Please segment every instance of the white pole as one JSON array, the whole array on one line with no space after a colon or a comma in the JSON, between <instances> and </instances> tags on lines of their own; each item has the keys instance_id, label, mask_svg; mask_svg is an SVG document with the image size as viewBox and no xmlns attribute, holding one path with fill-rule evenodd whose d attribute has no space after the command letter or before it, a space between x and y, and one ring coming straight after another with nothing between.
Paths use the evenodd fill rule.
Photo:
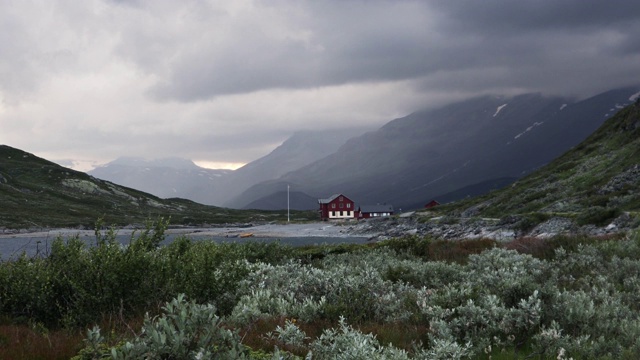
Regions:
<instances>
[{"instance_id":1,"label":"white pole","mask_svg":"<svg viewBox=\"0 0 640 360\"><path fill-rule=\"evenodd\" d=\"M289 202L289 187L291 186L287 185L287 220L289 223L290 219Z\"/></svg>"}]
</instances>

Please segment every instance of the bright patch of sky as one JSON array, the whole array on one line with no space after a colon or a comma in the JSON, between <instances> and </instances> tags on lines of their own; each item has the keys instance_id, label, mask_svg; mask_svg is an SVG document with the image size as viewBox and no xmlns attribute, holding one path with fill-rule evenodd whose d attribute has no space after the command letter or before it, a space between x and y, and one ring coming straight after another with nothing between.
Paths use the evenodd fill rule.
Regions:
<instances>
[{"instance_id":1,"label":"bright patch of sky","mask_svg":"<svg viewBox=\"0 0 640 360\"><path fill-rule=\"evenodd\" d=\"M231 162L215 162L203 160L194 160L193 162L197 165L204 168L213 169L222 169L235 170L247 164L243 163Z\"/></svg>"}]
</instances>

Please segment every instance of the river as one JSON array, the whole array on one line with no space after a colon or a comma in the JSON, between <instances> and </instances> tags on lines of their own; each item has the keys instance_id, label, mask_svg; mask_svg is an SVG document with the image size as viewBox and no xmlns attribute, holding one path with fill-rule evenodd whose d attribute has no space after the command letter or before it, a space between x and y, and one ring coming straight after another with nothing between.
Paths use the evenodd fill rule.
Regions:
<instances>
[{"instance_id":1,"label":"river","mask_svg":"<svg viewBox=\"0 0 640 360\"><path fill-rule=\"evenodd\" d=\"M96 240L94 233L84 232L79 232L75 234L57 234L41 233L27 234L5 235L0 236L0 260L5 261L17 258L24 253L30 257L39 256L46 257L49 253L52 242L59 236L63 239L67 239L72 236L77 236L88 246L95 246ZM294 246L349 243L362 244L367 242L367 237L351 236L342 236L338 237L326 236L305 236L273 237L248 237L244 238L238 237L214 236L207 234L200 234L196 232L187 234L173 233L166 234L165 239L161 244L164 245L168 244L178 237L184 236L194 241L214 241L219 243L226 242L233 242L238 243L262 241L263 242L272 242L277 241L283 244ZM119 234L115 237L119 243L126 245L131 241L131 233Z\"/></svg>"}]
</instances>

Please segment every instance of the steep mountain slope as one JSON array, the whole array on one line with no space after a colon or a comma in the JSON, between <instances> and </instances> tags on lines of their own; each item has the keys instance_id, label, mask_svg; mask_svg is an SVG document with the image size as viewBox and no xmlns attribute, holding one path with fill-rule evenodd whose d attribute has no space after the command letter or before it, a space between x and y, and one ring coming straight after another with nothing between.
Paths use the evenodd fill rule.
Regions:
<instances>
[{"instance_id":1,"label":"steep mountain slope","mask_svg":"<svg viewBox=\"0 0 640 360\"><path fill-rule=\"evenodd\" d=\"M248 221L265 215L252 212L211 207L180 199L162 200L152 195L97 179L84 173L65 168L21 150L0 144L0 228L37 228L77 226L92 227L98 218L103 218L105 223L117 225L140 224L147 220L160 216L171 217L171 224L188 224L221 223L240 221ZM280 218L287 213L279 213Z\"/></svg>"},{"instance_id":2,"label":"steep mountain slope","mask_svg":"<svg viewBox=\"0 0 640 360\"><path fill-rule=\"evenodd\" d=\"M498 217L507 215L537 213L575 217L579 223L587 223L604 224L624 211L640 211L640 100L636 99L635 103L627 107L605 122L602 127L577 146L538 171L503 189L478 198L453 205L466 216L475 215Z\"/></svg>"},{"instance_id":3,"label":"steep mountain slope","mask_svg":"<svg viewBox=\"0 0 640 360\"><path fill-rule=\"evenodd\" d=\"M350 140L334 154L275 180L256 185L235 199L234 205L240 207L284 188L287 184L314 197L320 197L339 192L347 194L359 203L391 203L397 208L419 208L430 200L447 194L450 201L490 191L498 183L502 185L528 174L579 143L600 126L608 116L630 102L629 98L639 89L632 88L610 91L576 103L564 98L528 94L511 98L497 97L484 97L473 99L434 110L417 112L404 118L394 120L378 130Z\"/></svg>"},{"instance_id":4,"label":"steep mountain slope","mask_svg":"<svg viewBox=\"0 0 640 360\"><path fill-rule=\"evenodd\" d=\"M287 205L292 210L304 210L315 209L317 206L317 199L301 192L291 192L287 195L287 191L275 192L269 196L260 199L245 206L245 209L281 210L283 209L287 209Z\"/></svg>"},{"instance_id":5,"label":"steep mountain slope","mask_svg":"<svg viewBox=\"0 0 640 360\"><path fill-rule=\"evenodd\" d=\"M212 204L222 178L232 172L231 170L216 170L199 167L190 160L177 158L149 160L134 158L120 158L89 171L90 175L128 187L141 190L162 198L178 197L192 200L205 204Z\"/></svg>"},{"instance_id":6,"label":"steep mountain slope","mask_svg":"<svg viewBox=\"0 0 640 360\"><path fill-rule=\"evenodd\" d=\"M234 205L228 202L252 186L261 182L272 180L312 163L333 153L349 139L364 133L367 129L361 128L347 128L345 129L335 129L320 131L298 131L267 155L245 165L223 179L223 183L220 192L216 193L217 201L225 206ZM277 190L282 191L286 186Z\"/></svg>"}]
</instances>

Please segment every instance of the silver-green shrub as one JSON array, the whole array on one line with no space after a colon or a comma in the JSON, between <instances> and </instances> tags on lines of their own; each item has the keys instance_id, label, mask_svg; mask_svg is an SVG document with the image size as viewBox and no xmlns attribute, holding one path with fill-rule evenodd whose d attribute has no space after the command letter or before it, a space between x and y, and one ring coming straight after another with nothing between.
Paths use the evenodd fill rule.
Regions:
<instances>
[{"instance_id":1,"label":"silver-green shrub","mask_svg":"<svg viewBox=\"0 0 640 360\"><path fill-rule=\"evenodd\" d=\"M246 325L263 318L280 317L286 317L297 318L303 321L311 321L319 316L322 312L325 301L324 296L317 300L312 297L307 297L301 300L296 297L293 292L279 292L269 289L256 289L247 294L242 296L229 317L229 321L239 325Z\"/></svg>"},{"instance_id":2,"label":"silver-green shrub","mask_svg":"<svg viewBox=\"0 0 640 360\"><path fill-rule=\"evenodd\" d=\"M315 340L309 346L310 352L306 359L329 360L339 359L344 360L362 360L391 359L398 360L409 359L408 355L404 350L398 349L392 346L381 346L374 335L370 334L365 334L347 324L344 318L340 318L338 328L327 329Z\"/></svg>"},{"instance_id":3,"label":"silver-green shrub","mask_svg":"<svg viewBox=\"0 0 640 360\"><path fill-rule=\"evenodd\" d=\"M473 354L471 350L471 344L467 343L463 345L449 339L441 340L443 339L435 339L431 342L431 346L427 349L420 349L415 355L414 359L427 360L457 360L470 357Z\"/></svg>"},{"instance_id":4,"label":"silver-green shrub","mask_svg":"<svg viewBox=\"0 0 640 360\"><path fill-rule=\"evenodd\" d=\"M554 257L544 260L510 250L495 248L469 257L465 264L434 262L386 249L372 249L336 255L328 255L309 264L296 260L258 262L240 259L241 254L226 254L227 248L199 247L186 243L169 248L170 260L156 262L164 250L153 250L136 255L136 267L152 263L151 271L162 279L171 279L173 292L183 284L204 299L201 303L224 303L228 310L217 314L223 319L215 318L213 332L235 325L251 327L257 319L290 319L265 336L279 346L295 347L295 353L307 353L307 359L365 358L394 359L445 359L489 357L506 350L514 357L631 359L640 358L640 238L636 235L623 240L594 242L589 245L568 244L567 249L557 249ZM19 301L33 292L34 284L46 286L55 278L55 286L43 294L66 294L73 289L70 279L80 279L88 283L93 277L80 277L83 263L93 269L104 269L85 259L81 262L69 262L78 251L68 248L60 252L55 273L40 273L46 263L35 261L24 261L0 268L0 302L11 311L20 311ZM383 345L373 334L364 334L356 328L362 324L377 324L406 324L428 330L411 351ZM296 324L317 321L321 323L335 321L335 328L326 329L318 338L310 339ZM123 351L155 338L150 329L129 345L118 347L115 351ZM121 251L104 246L95 259L118 258ZM30 303L30 312L47 310L46 302ZM275 358L295 358L277 347L271 355ZM113 278L97 277L106 284L125 277L121 274ZM100 335L94 331L87 341L100 343ZM138 299L142 293L122 293L130 299ZM100 346L87 346L87 351L102 351ZM13 293L12 281L21 281L15 286L21 293ZM179 278L168 275L178 270L183 271ZM25 279L17 270L34 278ZM102 304L96 299L85 304ZM50 274L64 275L57 278Z\"/></svg>"},{"instance_id":5,"label":"silver-green shrub","mask_svg":"<svg viewBox=\"0 0 640 360\"><path fill-rule=\"evenodd\" d=\"M495 248L479 254L469 256L469 262L466 267L467 283L471 284L476 292L496 295L509 307L516 306L522 299L527 297L540 288L539 285L546 270L546 263L526 254L521 254L513 250Z\"/></svg>"},{"instance_id":6,"label":"silver-green shrub","mask_svg":"<svg viewBox=\"0 0 640 360\"><path fill-rule=\"evenodd\" d=\"M187 302L182 294L163 306L163 315L151 318L147 315L140 333L134 340L127 342L120 346L109 349L98 357L110 356L113 360L124 359L238 359L246 358L246 349L241 344L241 339L237 333L221 326L221 319L215 315L216 311L214 305L200 305L193 302ZM88 332L87 342L90 349L100 349L99 342L103 341L98 328L94 328Z\"/></svg>"},{"instance_id":7,"label":"silver-green shrub","mask_svg":"<svg viewBox=\"0 0 640 360\"><path fill-rule=\"evenodd\" d=\"M402 321L412 315L407 307L408 301L415 293L416 289L403 283L395 283L384 279L377 269L382 266L375 263L371 264L360 259L358 255L354 255L354 266L329 258L319 268L294 262L276 266L265 264L257 264L253 272L243 281L239 291L240 300L234 309L231 318L242 323L254 317L260 317L264 315L278 316L299 317L304 321L310 321L319 316L323 316L336 319L340 316L345 316L351 321L375 320L380 321ZM372 257L378 259L382 261L382 257Z\"/></svg>"},{"instance_id":8,"label":"silver-green shrub","mask_svg":"<svg viewBox=\"0 0 640 360\"><path fill-rule=\"evenodd\" d=\"M291 319L286 319L284 329L278 325L274 331L266 334L268 338L276 341L282 344L288 345L296 347L302 347L306 346L305 341L310 339L305 332L300 329Z\"/></svg>"}]
</instances>

